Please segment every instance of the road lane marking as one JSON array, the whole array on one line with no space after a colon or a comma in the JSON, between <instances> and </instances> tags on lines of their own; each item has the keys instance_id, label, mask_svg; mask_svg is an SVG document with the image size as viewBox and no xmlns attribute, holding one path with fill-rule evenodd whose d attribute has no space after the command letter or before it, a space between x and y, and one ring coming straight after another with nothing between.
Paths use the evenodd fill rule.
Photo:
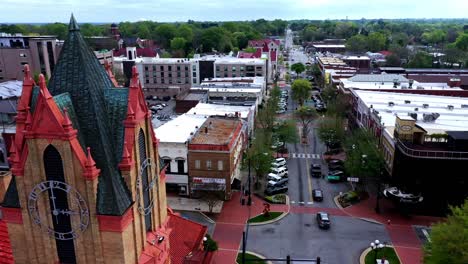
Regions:
<instances>
[{"instance_id":1,"label":"road lane marking","mask_svg":"<svg viewBox=\"0 0 468 264\"><path fill-rule=\"evenodd\" d=\"M309 199L313 201L312 192L312 185L310 173L308 161L306 158L305 162L306 160L306 170L307 174L308 186L309 194L311 199ZM313 202L312 203L313 205Z\"/></svg>"},{"instance_id":2,"label":"road lane marking","mask_svg":"<svg viewBox=\"0 0 468 264\"><path fill-rule=\"evenodd\" d=\"M314 201L310 201L306 203L309 205L314 203L312 202Z\"/></svg>"}]
</instances>

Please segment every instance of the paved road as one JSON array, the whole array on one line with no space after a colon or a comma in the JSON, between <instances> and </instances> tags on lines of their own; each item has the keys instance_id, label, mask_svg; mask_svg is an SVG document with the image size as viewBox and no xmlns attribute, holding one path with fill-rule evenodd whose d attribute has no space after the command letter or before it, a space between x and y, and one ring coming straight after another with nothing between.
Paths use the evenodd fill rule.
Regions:
<instances>
[{"instance_id":1,"label":"paved road","mask_svg":"<svg viewBox=\"0 0 468 264\"><path fill-rule=\"evenodd\" d=\"M361 252L369 245L369 243L377 238L385 242L390 240L383 226L348 217L340 216L331 216L332 225L329 230L323 230L319 229L312 214L298 214L292 213L280 221L270 225L249 227L249 240L247 246L247 250L262 254L268 258L285 258L288 254L293 259L314 259L319 255L323 264L357 263ZM294 263L306 263L304 262L291 262ZM283 262L273 262L276 263L285 263Z\"/></svg>"}]
</instances>

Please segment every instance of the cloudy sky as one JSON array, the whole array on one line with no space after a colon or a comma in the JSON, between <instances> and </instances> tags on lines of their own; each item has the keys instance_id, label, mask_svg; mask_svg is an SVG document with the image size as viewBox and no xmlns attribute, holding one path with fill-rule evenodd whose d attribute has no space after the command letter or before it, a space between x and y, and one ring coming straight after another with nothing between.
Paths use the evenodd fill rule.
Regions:
<instances>
[{"instance_id":1,"label":"cloudy sky","mask_svg":"<svg viewBox=\"0 0 468 264\"><path fill-rule=\"evenodd\" d=\"M468 18L468 0L195 0L40 0L0 0L0 22L68 22L70 14L73 12L79 23L88 22L112 22L145 20L164 21L186 21L190 19L198 21L217 21L265 19L270 20L277 18L286 19L336 19L385 18Z\"/></svg>"}]
</instances>

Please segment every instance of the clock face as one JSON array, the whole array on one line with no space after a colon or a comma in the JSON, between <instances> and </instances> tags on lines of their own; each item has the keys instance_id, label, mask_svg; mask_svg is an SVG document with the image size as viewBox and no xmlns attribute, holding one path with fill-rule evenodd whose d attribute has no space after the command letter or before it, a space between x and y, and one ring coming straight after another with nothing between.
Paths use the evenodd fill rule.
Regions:
<instances>
[{"instance_id":1,"label":"clock face","mask_svg":"<svg viewBox=\"0 0 468 264\"><path fill-rule=\"evenodd\" d=\"M29 213L34 223L41 227L43 231L60 240L71 240L77 238L79 234L85 231L89 223L89 211L86 202L78 191L70 185L60 181L44 181L36 185L29 194L28 201L28 207ZM38 202L42 197L46 197L48 201L46 204L46 215L41 214ZM52 227L48 223L48 219L51 215Z\"/></svg>"},{"instance_id":2,"label":"clock face","mask_svg":"<svg viewBox=\"0 0 468 264\"><path fill-rule=\"evenodd\" d=\"M154 163L149 157L143 161L140 167L139 173L136 179L136 200L139 212L144 215L148 215L150 213L153 206L154 198L152 195L150 195L152 189L156 185L157 181L157 176L151 177L152 167L156 168ZM149 203L145 206L144 201L141 201L140 196L143 196L143 200L147 199ZM146 177L146 180L142 177Z\"/></svg>"}]
</instances>

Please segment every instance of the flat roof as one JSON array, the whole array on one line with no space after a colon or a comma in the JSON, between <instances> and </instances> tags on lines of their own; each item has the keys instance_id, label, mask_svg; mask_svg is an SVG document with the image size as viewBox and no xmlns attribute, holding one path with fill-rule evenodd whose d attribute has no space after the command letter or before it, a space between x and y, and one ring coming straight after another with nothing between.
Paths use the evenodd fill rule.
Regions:
<instances>
[{"instance_id":1,"label":"flat roof","mask_svg":"<svg viewBox=\"0 0 468 264\"><path fill-rule=\"evenodd\" d=\"M20 97L21 95L23 82L22 81L12 80L14 81L10 81L2 82L0 84L0 98L3 99L14 97Z\"/></svg>"},{"instance_id":2,"label":"flat roof","mask_svg":"<svg viewBox=\"0 0 468 264\"><path fill-rule=\"evenodd\" d=\"M393 82L377 82L373 81L365 82L358 82L350 81L353 77L350 78L341 80L342 84L345 89L350 89L379 90L383 89L388 90L394 90L409 89L409 81L398 84L395 88ZM449 90L453 91L460 90L464 90L459 87L451 87L444 83L421 83L414 81L411 89L420 90Z\"/></svg>"},{"instance_id":3,"label":"flat roof","mask_svg":"<svg viewBox=\"0 0 468 264\"><path fill-rule=\"evenodd\" d=\"M241 122L239 119L231 118L213 117L209 117L191 139L190 144L197 144L220 145L228 145L234 135L237 128Z\"/></svg>"},{"instance_id":4,"label":"flat roof","mask_svg":"<svg viewBox=\"0 0 468 264\"><path fill-rule=\"evenodd\" d=\"M215 61L214 64L245 64L264 65L266 60L254 58L244 58L230 57L226 56L228 57L222 57L214 58Z\"/></svg>"},{"instance_id":5,"label":"flat roof","mask_svg":"<svg viewBox=\"0 0 468 264\"><path fill-rule=\"evenodd\" d=\"M429 134L436 133L441 133L447 131L468 131L468 98L444 96L413 94L360 90L353 90L353 92L369 109L371 105L373 109L378 111L378 115L381 116L381 122L385 123L385 127L394 127L396 116L403 118L408 117L410 113L416 113L417 117L416 124L428 131ZM423 114L428 114L438 113L440 116L433 122L424 122ZM453 106L452 110L449 109L448 105ZM392 102L394 105L390 107L389 102ZM428 104L425 109L424 104Z\"/></svg>"},{"instance_id":6,"label":"flat roof","mask_svg":"<svg viewBox=\"0 0 468 264\"><path fill-rule=\"evenodd\" d=\"M408 82L409 80L403 76L402 75L394 74L358 74L348 79L349 81L358 82L391 82L393 83L395 79L399 82Z\"/></svg>"},{"instance_id":7,"label":"flat roof","mask_svg":"<svg viewBox=\"0 0 468 264\"><path fill-rule=\"evenodd\" d=\"M342 57L342 60L370 60L370 58L366 56L346 56Z\"/></svg>"},{"instance_id":8,"label":"flat roof","mask_svg":"<svg viewBox=\"0 0 468 264\"><path fill-rule=\"evenodd\" d=\"M198 93L194 92L190 92L183 97L183 98L177 100L187 100L194 101L204 99L202 98L206 97L206 92L200 93L199 91Z\"/></svg>"},{"instance_id":9,"label":"flat roof","mask_svg":"<svg viewBox=\"0 0 468 264\"><path fill-rule=\"evenodd\" d=\"M199 86L195 86L190 89L194 91L198 90L200 91L217 92L236 93L261 93L263 89L256 87L251 88L247 87L240 88L236 87L225 87L221 86L219 87Z\"/></svg>"},{"instance_id":10,"label":"flat roof","mask_svg":"<svg viewBox=\"0 0 468 264\"><path fill-rule=\"evenodd\" d=\"M223 116L227 114L229 116L234 116L237 111L241 118L248 118L250 112L255 110L255 106L241 106L229 105L209 104L203 103L199 103L194 107L192 108L186 113L192 115L202 115L211 116L216 115Z\"/></svg>"},{"instance_id":11,"label":"flat roof","mask_svg":"<svg viewBox=\"0 0 468 264\"><path fill-rule=\"evenodd\" d=\"M137 63L141 63L146 64L144 63L159 64L178 64L176 63L185 64L190 64L194 61L193 59L181 58L168 58L148 57L139 57L135 59L136 64Z\"/></svg>"},{"instance_id":12,"label":"flat roof","mask_svg":"<svg viewBox=\"0 0 468 264\"><path fill-rule=\"evenodd\" d=\"M158 139L162 142L173 143L183 143L190 139L191 136L190 133L195 133L198 129L195 127L201 127L208 117L203 115L183 114L172 120L155 129L155 134Z\"/></svg>"}]
</instances>

